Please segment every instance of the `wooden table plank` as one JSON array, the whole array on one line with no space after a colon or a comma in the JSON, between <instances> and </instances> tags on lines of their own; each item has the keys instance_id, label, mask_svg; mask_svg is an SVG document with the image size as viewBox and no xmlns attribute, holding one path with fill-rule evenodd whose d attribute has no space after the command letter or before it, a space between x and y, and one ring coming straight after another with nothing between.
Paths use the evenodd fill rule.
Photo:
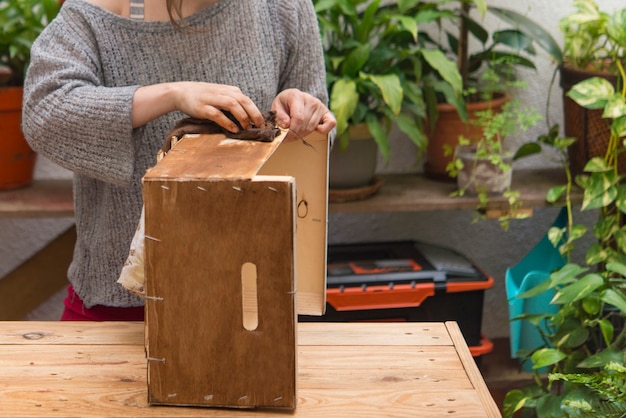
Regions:
<instances>
[{"instance_id":1,"label":"wooden table plank","mask_svg":"<svg viewBox=\"0 0 626 418\"><path fill-rule=\"evenodd\" d=\"M499 414L499 410L495 402L491 396L482 376L476 366L475 362L470 353L465 340L457 323L452 321L450 322L446 322L446 326L454 343L461 361L462 362L470 380L477 392L486 411L491 416L498 416L495 414Z\"/></svg>"},{"instance_id":2,"label":"wooden table plank","mask_svg":"<svg viewBox=\"0 0 626 418\"><path fill-rule=\"evenodd\" d=\"M0 346L13 344L32 345L144 345L143 336L144 322L67 322L45 321L30 321L26 322L14 321L0 322Z\"/></svg>"},{"instance_id":3,"label":"wooden table plank","mask_svg":"<svg viewBox=\"0 0 626 418\"><path fill-rule=\"evenodd\" d=\"M112 344L116 345L133 344L143 344L143 332L144 324L140 322L77 322L31 321L27 322L9 321L0 323L0 345L11 344L82 344ZM377 323L335 323L333 328L340 339L329 338L327 322L310 322L298 324L298 346L314 345L327 346L347 345L352 346L375 345L454 345L444 323L423 323L419 326L412 326L409 332L403 323L387 323L384 328ZM110 338L115 334L115 339Z\"/></svg>"},{"instance_id":4,"label":"wooden table plank","mask_svg":"<svg viewBox=\"0 0 626 418\"><path fill-rule=\"evenodd\" d=\"M392 350L382 349L374 353L369 349L343 350L337 356L314 347L301 347L298 353L300 366L299 389L307 391L311 389L345 390L344 376L350 375L352 380L358 381L360 389L374 390L391 385L396 389L408 388L427 390L438 388L443 390L451 386L461 389L473 388L453 347L428 347L424 350L405 347L396 347ZM55 387L64 381L71 381L72 385L107 388L120 382L145 385L146 365L142 346L111 346L109 351L95 351L89 346L74 345L68 346L53 345L32 347L22 345L4 346L0 360L1 375L14 376L22 381L18 384L21 389L28 385L37 388L45 386ZM393 365L380 368L381 360L395 358ZM119 373L123 368L123 378ZM434 374L428 371L437 370Z\"/></svg>"},{"instance_id":5,"label":"wooden table plank","mask_svg":"<svg viewBox=\"0 0 626 418\"><path fill-rule=\"evenodd\" d=\"M341 338L329 338L327 323L321 322L299 323L298 338L298 345L344 345L357 346L388 345L454 345L446 328L443 323L423 323L419 326L412 326L408 331L404 323L388 323L382 328L379 323L352 323L348 322L336 323L332 326Z\"/></svg>"},{"instance_id":6,"label":"wooden table plank","mask_svg":"<svg viewBox=\"0 0 626 418\"><path fill-rule=\"evenodd\" d=\"M370 416L403 417L410 416L499 417L499 410L490 408L489 401L493 403L456 324L450 323L300 323L299 327L298 368L298 407L290 416L301 417L340 416ZM129 416L146 417L285 416L284 412L268 410L238 410L174 407L152 407L147 405L146 363L143 342L143 323L43 322L0 322L0 416L20 417ZM446 332L435 345L428 332L437 336L442 329Z\"/></svg>"}]
</instances>

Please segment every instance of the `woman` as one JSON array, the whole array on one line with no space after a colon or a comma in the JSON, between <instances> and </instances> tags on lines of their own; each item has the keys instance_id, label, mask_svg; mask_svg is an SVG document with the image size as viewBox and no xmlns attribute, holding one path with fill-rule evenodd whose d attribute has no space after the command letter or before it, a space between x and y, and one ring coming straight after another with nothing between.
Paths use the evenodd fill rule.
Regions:
<instances>
[{"instance_id":1,"label":"woman","mask_svg":"<svg viewBox=\"0 0 626 418\"><path fill-rule=\"evenodd\" d=\"M325 105L327 101L323 57L316 17L310 0L134 0L67 0L56 19L48 25L33 46L24 91L23 132L36 151L74 172L74 194L77 241L68 275L70 283L62 320L141 320L143 316L142 300L126 291L116 282L125 260L142 209L141 176L152 165L169 129L184 116L211 120L230 131L237 131L237 125L223 114L229 111L244 128L264 125L263 111L276 110L278 124L303 137L314 130L329 134L336 122Z\"/></svg>"}]
</instances>

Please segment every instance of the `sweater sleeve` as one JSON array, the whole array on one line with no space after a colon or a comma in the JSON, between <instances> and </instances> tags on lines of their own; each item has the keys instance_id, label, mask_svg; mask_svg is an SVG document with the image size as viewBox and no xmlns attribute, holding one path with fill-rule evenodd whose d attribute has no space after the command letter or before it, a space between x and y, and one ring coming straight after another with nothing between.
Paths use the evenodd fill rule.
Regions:
<instances>
[{"instance_id":1,"label":"sweater sleeve","mask_svg":"<svg viewBox=\"0 0 626 418\"><path fill-rule=\"evenodd\" d=\"M319 98L324 104L328 105L328 95L326 85L324 59L323 51L317 18L313 7L313 3L309 0L280 0L279 5L279 16L281 23L278 27L282 28L284 40L288 53L286 62L281 73L280 86L280 91L290 88L297 88Z\"/></svg>"},{"instance_id":2,"label":"sweater sleeve","mask_svg":"<svg viewBox=\"0 0 626 418\"><path fill-rule=\"evenodd\" d=\"M24 88L22 128L27 140L35 150L60 165L77 173L101 180L125 186L130 185L133 175L135 149L141 135L141 129L133 131L131 123L132 102L134 93L138 86L109 87L104 82L97 54L96 40L84 16L66 4L57 17L38 37L31 50L31 59Z\"/></svg>"}]
</instances>

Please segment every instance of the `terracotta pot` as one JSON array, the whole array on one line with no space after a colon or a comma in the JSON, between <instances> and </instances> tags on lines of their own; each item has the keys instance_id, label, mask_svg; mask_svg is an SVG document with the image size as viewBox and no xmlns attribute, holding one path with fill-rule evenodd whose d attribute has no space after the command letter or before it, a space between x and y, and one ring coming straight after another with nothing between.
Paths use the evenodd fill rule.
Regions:
<instances>
[{"instance_id":1,"label":"terracotta pot","mask_svg":"<svg viewBox=\"0 0 626 418\"><path fill-rule=\"evenodd\" d=\"M350 139L348 147L344 150L340 150L340 146L337 142L331 151L329 163L329 187L332 189L349 189L363 187L369 185L374 179L377 161L378 149L376 144L368 129L366 124L349 127Z\"/></svg>"},{"instance_id":2,"label":"terracotta pot","mask_svg":"<svg viewBox=\"0 0 626 418\"><path fill-rule=\"evenodd\" d=\"M464 168L458 173L457 180L458 188L464 190L469 195L475 196L480 192L485 192L488 194L501 194L510 187L512 179L512 168L505 171L496 166L486 159L476 159L475 154L475 148L472 146L456 146L455 155L463 162ZM505 162L512 165L512 156L505 158Z\"/></svg>"},{"instance_id":3,"label":"terracotta pot","mask_svg":"<svg viewBox=\"0 0 626 418\"><path fill-rule=\"evenodd\" d=\"M0 190L16 188L26 186L32 183L34 170L36 159L36 154L30 147L24 138L21 128L22 96L23 89L20 87L0 87L0 131L2 134L2 140L0 144Z\"/></svg>"},{"instance_id":4,"label":"terracotta pot","mask_svg":"<svg viewBox=\"0 0 626 418\"><path fill-rule=\"evenodd\" d=\"M592 77L600 77L606 79L615 86L617 80L614 75L606 72L586 71L563 65L560 69L560 84L562 91L564 122L564 131L566 136L578 139L568 150L570 169L574 175L582 174L585 164L594 157L604 157L606 152L610 136L610 119L602 118L603 109L587 109L580 106L567 96L570 89L579 82ZM619 173L626 173L626 155L622 154L619 158Z\"/></svg>"},{"instance_id":5,"label":"terracotta pot","mask_svg":"<svg viewBox=\"0 0 626 418\"><path fill-rule=\"evenodd\" d=\"M470 122L466 123L461 120L454 106L446 103L442 103L437 105L439 116L437 121L432 131L428 134L429 138L429 142L426 151L426 161L424 167L424 172L427 177L438 180L454 182L455 180L449 176L446 170L447 165L452 161L453 155L444 156L444 146L449 146L453 151L459 143L459 136L463 135L473 143L482 137L482 128L472 125ZM491 101L473 102L467 104L468 119L470 120L475 117L476 112L493 108L496 112L500 111L502 107L509 99L509 95L500 95Z\"/></svg>"}]
</instances>

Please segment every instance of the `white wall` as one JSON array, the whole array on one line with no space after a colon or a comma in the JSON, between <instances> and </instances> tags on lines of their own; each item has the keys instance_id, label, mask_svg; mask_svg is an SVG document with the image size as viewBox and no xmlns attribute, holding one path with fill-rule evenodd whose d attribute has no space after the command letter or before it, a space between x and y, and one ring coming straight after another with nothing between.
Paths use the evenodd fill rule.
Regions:
<instances>
[{"instance_id":1,"label":"white wall","mask_svg":"<svg viewBox=\"0 0 626 418\"><path fill-rule=\"evenodd\" d=\"M535 215L530 219L514 222L508 232L503 232L494 220L472 225L472 211L462 211L386 214L330 214L329 239L330 243L408 239L417 239L452 247L470 256L496 280L494 288L486 291L485 313L483 323L483 332L489 337L494 338L508 335L508 312L503 280L505 268L514 264L541 238L557 214L554 208L537 209ZM0 278L14 269L66 229L73 221L66 219L0 220ZM571 10L571 0L518 0L514 2L506 0L488 0L488 4L512 8L527 15L546 28L560 41L561 37L557 27L558 19ZM379 172L384 173L421 171L421 164L416 161L416 150L408 140L396 133L393 138L392 159L389 167L379 161ZM521 74L529 82L529 90L523 95L524 100L543 109L550 79L554 67L546 57L537 60L538 71ZM35 175L39 178L67 178L71 174L40 157ZM552 91L550 114L554 121L562 121L559 86ZM602 9L611 11L618 7L623 7L623 0L598 0ZM525 167L545 166L546 160L540 157L534 157L524 162ZM578 216L582 222L591 223L594 214L582 214ZM531 139L541 132L541 126L528 134ZM500 24L490 19L488 23L493 26Z\"/></svg>"}]
</instances>

